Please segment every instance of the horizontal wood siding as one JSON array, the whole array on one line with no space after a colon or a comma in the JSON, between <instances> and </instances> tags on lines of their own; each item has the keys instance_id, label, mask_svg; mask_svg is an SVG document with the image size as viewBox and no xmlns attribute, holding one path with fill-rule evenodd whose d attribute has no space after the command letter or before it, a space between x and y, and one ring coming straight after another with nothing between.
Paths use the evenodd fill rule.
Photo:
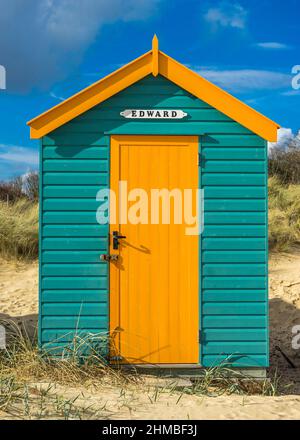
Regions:
<instances>
[{"instance_id":1,"label":"horizontal wood siding","mask_svg":"<svg viewBox=\"0 0 300 440\"><path fill-rule=\"evenodd\" d=\"M201 137L201 185L204 190L204 228L201 244L202 253L201 266L201 291L202 338L201 350L202 354L202 365L208 367L222 362L241 367L266 367L268 363L268 341L267 318L268 311L267 294L267 230L266 203L267 197L266 174L267 166L265 141L255 136L232 134L211 134Z\"/></svg>"},{"instance_id":2,"label":"horizontal wood siding","mask_svg":"<svg viewBox=\"0 0 300 440\"><path fill-rule=\"evenodd\" d=\"M149 76L78 117L43 138L41 157L43 174L41 221L41 297L40 337L42 345L60 351L73 340L74 334L107 334L109 321L108 310L109 285L107 264L100 262L99 257L108 250L108 227L98 225L96 218L98 203L95 196L100 188L109 188L109 138L110 134L199 135L201 140L200 186L204 189L204 231L200 238L201 258L200 266L201 332L201 364L207 367L229 359L233 366L264 366L268 365L267 298L266 165L266 142L226 116L160 76L156 77ZM125 108L168 108L181 109L189 114L187 118L174 121L128 120L119 115Z\"/></svg>"},{"instance_id":3,"label":"horizontal wood siding","mask_svg":"<svg viewBox=\"0 0 300 440\"><path fill-rule=\"evenodd\" d=\"M43 162L42 216L40 229L42 237L41 254L41 305L40 339L43 347L52 352L53 348L61 351L73 341L74 337L91 338L98 342L100 338L107 341L108 323L108 268L106 263L100 261L100 254L108 251L108 226L98 224L96 220L96 211L99 204L96 200L98 190L109 186L109 136L101 136L98 146L88 145L85 141L80 145L61 145L56 142L50 147L44 139L42 152Z\"/></svg>"}]
</instances>

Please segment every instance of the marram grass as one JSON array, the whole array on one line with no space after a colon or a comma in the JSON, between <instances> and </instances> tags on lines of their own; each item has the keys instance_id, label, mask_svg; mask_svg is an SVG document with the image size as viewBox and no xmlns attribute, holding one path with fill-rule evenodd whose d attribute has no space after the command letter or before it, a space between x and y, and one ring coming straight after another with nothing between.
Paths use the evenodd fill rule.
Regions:
<instances>
[{"instance_id":1,"label":"marram grass","mask_svg":"<svg viewBox=\"0 0 300 440\"><path fill-rule=\"evenodd\" d=\"M30 259L35 259L38 255L38 204L27 200L28 199L21 199L13 204L8 204L5 202L0 202L0 254L5 257L10 257Z\"/></svg>"},{"instance_id":2,"label":"marram grass","mask_svg":"<svg viewBox=\"0 0 300 440\"><path fill-rule=\"evenodd\" d=\"M275 177L271 177L269 180L269 243L270 249L281 250L287 250L292 245L300 242L300 185L284 185Z\"/></svg>"},{"instance_id":3,"label":"marram grass","mask_svg":"<svg viewBox=\"0 0 300 440\"><path fill-rule=\"evenodd\" d=\"M220 365L203 370L203 374L191 383L191 387L178 385L176 376L171 382L167 381L164 387L152 385L147 385L146 376L138 374L138 370L129 372L118 367L112 368L94 348L94 339L88 335L84 337L76 336L77 342L70 341L68 355L52 357L51 351L38 349L35 338L30 339L24 330L15 323L8 320L0 320L0 324L4 325L10 331L6 349L0 351L0 385L11 383L22 388L26 385L41 383L56 384L68 386L81 386L87 389L92 387L101 391L108 385L117 388L121 391L133 387L142 392L171 394L175 392L179 393L178 397L182 394L192 394L202 396L216 396L224 394L261 395L276 395L279 391L279 380L277 376L270 380L258 381L230 368L230 356ZM88 355L82 357L82 349L86 345ZM107 341L108 335L100 334L96 336Z\"/></svg>"},{"instance_id":4,"label":"marram grass","mask_svg":"<svg viewBox=\"0 0 300 440\"><path fill-rule=\"evenodd\" d=\"M0 202L0 254L4 257L13 258L34 259L38 257L38 204L24 199L22 199L14 203L8 204L4 202ZM300 242L300 185L295 184L291 185L283 185L278 178L272 176L269 180L269 245L271 250L286 250L292 245Z\"/></svg>"}]
</instances>

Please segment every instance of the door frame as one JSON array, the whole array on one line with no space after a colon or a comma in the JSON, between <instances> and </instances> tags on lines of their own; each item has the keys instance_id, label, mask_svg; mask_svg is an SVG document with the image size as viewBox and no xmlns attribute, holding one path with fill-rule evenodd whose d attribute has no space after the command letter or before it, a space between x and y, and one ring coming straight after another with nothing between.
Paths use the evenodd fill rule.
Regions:
<instances>
[{"instance_id":1,"label":"door frame","mask_svg":"<svg viewBox=\"0 0 300 440\"><path fill-rule=\"evenodd\" d=\"M113 147L113 140L120 140L126 137L133 142L138 140L143 137L154 137L175 138L198 137L198 161L197 165L198 169L198 189L202 189L201 156L201 139L204 134L163 135L158 133L156 134L131 134L125 133L123 134L109 134L109 189L115 188L116 197L118 201L119 193L116 177L120 171L120 160L119 149ZM115 309L115 316L119 316L120 321L120 314L119 301L116 301L116 297L119 293L120 285L119 286L120 280L115 284L115 291L112 291L110 264L117 264L109 262L108 265L108 333L109 337L108 346L108 357L111 364L115 364L120 362L112 346L112 339L114 339L113 345L120 348L120 333L113 334L111 327L111 312L113 306ZM198 353L199 357L197 366L201 368L203 352L202 335L202 254L202 230L198 237L198 339L199 349ZM112 251L111 224L109 219L108 228L108 253ZM177 364L183 368L185 364ZM112 176L114 176L114 181L112 180ZM115 300L112 302L112 296ZM138 367L138 364L133 364ZM169 364L175 366L176 364ZM187 367L191 365L188 363Z\"/></svg>"}]
</instances>

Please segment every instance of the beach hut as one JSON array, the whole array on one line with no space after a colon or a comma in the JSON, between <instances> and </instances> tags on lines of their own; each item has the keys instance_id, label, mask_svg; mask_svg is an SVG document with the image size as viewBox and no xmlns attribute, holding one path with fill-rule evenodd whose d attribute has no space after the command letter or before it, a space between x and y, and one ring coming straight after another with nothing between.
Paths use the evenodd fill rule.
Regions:
<instances>
[{"instance_id":1,"label":"beach hut","mask_svg":"<svg viewBox=\"0 0 300 440\"><path fill-rule=\"evenodd\" d=\"M53 349L56 354L68 349L76 337L101 337L105 347L103 355L111 363L176 368L192 371L225 363L237 368L247 368L263 372L269 363L268 324L267 141L276 141L278 125L258 112L159 50L158 41L155 36L150 51L30 121L31 138L40 140L40 227L39 340L42 348ZM192 201L200 222L200 233L193 231L192 223L182 219L175 195ZM153 195L160 204L161 212L150 213ZM163 221L163 208L168 219Z\"/></svg>"}]
</instances>

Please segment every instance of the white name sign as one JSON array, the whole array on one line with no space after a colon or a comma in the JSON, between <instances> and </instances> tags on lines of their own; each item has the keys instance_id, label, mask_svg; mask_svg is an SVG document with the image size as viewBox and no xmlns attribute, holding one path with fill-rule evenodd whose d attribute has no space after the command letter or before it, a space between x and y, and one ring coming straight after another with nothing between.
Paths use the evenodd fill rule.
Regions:
<instances>
[{"instance_id":1,"label":"white name sign","mask_svg":"<svg viewBox=\"0 0 300 440\"><path fill-rule=\"evenodd\" d=\"M181 119L187 116L187 114L181 110L165 109L126 109L119 114L125 118L136 119Z\"/></svg>"}]
</instances>

